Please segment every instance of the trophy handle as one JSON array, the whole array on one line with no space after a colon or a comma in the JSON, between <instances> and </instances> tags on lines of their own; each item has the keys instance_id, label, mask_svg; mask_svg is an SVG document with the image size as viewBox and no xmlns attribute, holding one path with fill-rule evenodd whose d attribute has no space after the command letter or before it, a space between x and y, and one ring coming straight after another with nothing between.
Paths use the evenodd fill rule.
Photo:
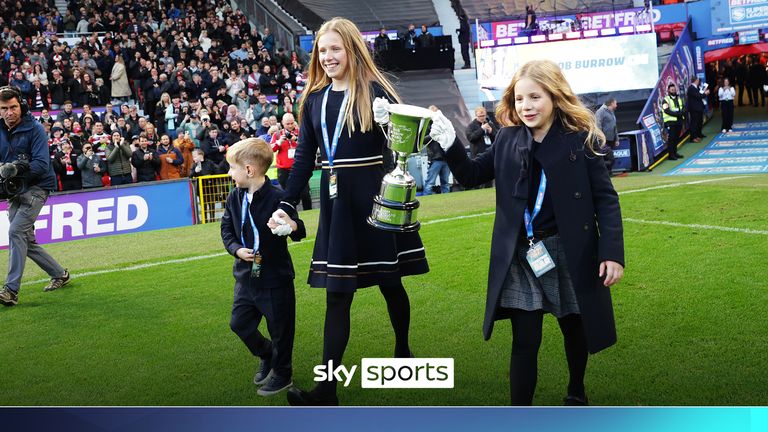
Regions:
<instances>
[{"instance_id":1,"label":"trophy handle","mask_svg":"<svg viewBox=\"0 0 768 432\"><path fill-rule=\"evenodd\" d=\"M419 142L423 143L422 148L417 153L426 153L426 149L429 144L434 141L427 133L430 129L431 119L421 119L421 123L420 126L421 132L419 136ZM429 138L430 141L424 142L425 138Z\"/></svg>"},{"instance_id":2,"label":"trophy handle","mask_svg":"<svg viewBox=\"0 0 768 432\"><path fill-rule=\"evenodd\" d=\"M387 140L388 143L390 140L389 133L388 135L387 129L385 129L383 124L381 123L377 123L380 127L384 135ZM390 124L389 122L388 125Z\"/></svg>"}]
</instances>

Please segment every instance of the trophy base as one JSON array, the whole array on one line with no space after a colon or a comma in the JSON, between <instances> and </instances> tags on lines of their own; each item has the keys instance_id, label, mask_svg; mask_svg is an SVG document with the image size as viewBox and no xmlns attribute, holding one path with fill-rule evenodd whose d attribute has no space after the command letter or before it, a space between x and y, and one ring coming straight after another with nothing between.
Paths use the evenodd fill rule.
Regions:
<instances>
[{"instance_id":1,"label":"trophy base","mask_svg":"<svg viewBox=\"0 0 768 432\"><path fill-rule=\"evenodd\" d=\"M419 205L418 201L403 203L395 202L383 199L381 196L375 196L371 215L367 219L368 224L378 229L387 231L400 233L417 231L420 227L420 223L417 219L417 213Z\"/></svg>"}]
</instances>

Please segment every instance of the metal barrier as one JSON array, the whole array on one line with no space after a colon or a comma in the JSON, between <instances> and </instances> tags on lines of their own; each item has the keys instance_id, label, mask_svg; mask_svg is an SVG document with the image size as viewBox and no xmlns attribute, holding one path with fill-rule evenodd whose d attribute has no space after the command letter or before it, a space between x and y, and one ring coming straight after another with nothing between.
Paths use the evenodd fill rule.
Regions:
<instances>
[{"instance_id":1,"label":"metal barrier","mask_svg":"<svg viewBox=\"0 0 768 432\"><path fill-rule=\"evenodd\" d=\"M233 181L228 174L202 176L194 179L193 186L195 190L195 194L199 197L199 206L195 207L198 214L197 220L202 224L220 221L225 209L227 197L230 192L235 186ZM319 201L320 193L320 188L321 170L315 170L309 181L310 195L314 202ZM266 173L267 177L275 184L277 184L277 170L273 165Z\"/></svg>"},{"instance_id":2,"label":"metal barrier","mask_svg":"<svg viewBox=\"0 0 768 432\"><path fill-rule=\"evenodd\" d=\"M202 224L219 221L223 215L225 208L227 197L231 189L235 187L232 178L226 174L202 176L197 178L197 193L200 203L200 220Z\"/></svg>"}]
</instances>

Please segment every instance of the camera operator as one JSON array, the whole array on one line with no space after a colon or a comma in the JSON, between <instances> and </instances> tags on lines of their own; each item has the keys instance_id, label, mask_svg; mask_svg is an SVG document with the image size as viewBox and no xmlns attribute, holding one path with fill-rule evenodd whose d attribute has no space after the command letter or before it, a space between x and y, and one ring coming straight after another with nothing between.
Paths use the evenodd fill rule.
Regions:
<instances>
[{"instance_id":1,"label":"camera operator","mask_svg":"<svg viewBox=\"0 0 768 432\"><path fill-rule=\"evenodd\" d=\"M294 117L292 113L284 113L282 120L283 129L273 135L270 143L273 151L277 152L276 161L278 181L281 187L285 188L294 160L298 141L299 129ZM304 210L312 209L312 203L307 183L301 194L302 206Z\"/></svg>"},{"instance_id":2,"label":"camera operator","mask_svg":"<svg viewBox=\"0 0 768 432\"><path fill-rule=\"evenodd\" d=\"M473 159L490 148L495 138L499 128L492 122L488 118L487 110L483 106L479 106L474 109L475 114L475 118L468 126L466 130L466 136L470 144L470 151ZM478 188L488 188L492 187L493 183L491 180Z\"/></svg>"},{"instance_id":3,"label":"camera operator","mask_svg":"<svg viewBox=\"0 0 768 432\"><path fill-rule=\"evenodd\" d=\"M50 291L60 288L70 281L69 272L60 265L35 241L34 224L50 192L56 188L56 180L48 150L48 141L43 126L31 116L20 92L12 87L0 88L0 157L3 164L0 168L0 188L8 199L9 236L9 260L6 281L0 294L0 303L6 306L12 306L18 303L18 294L27 256L51 276L51 281L43 290ZM9 187L12 181L22 180L19 189Z\"/></svg>"}]
</instances>

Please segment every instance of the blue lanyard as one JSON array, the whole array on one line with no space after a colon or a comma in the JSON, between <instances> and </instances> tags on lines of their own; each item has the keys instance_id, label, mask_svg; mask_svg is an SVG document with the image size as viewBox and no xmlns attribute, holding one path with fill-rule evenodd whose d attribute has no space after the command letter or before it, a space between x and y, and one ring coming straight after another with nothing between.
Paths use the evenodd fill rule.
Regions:
<instances>
[{"instance_id":1,"label":"blue lanyard","mask_svg":"<svg viewBox=\"0 0 768 432\"><path fill-rule=\"evenodd\" d=\"M326 108L328 96L332 86L331 83L325 91L321 107L321 126L324 145L330 169L333 170L333 159L337 148L338 142L343 126L343 120L345 112L345 108L349 97L349 90L345 90L343 100L339 112L333 136L333 141L329 146L329 142L326 117Z\"/></svg>"},{"instance_id":2,"label":"blue lanyard","mask_svg":"<svg viewBox=\"0 0 768 432\"><path fill-rule=\"evenodd\" d=\"M534 207L532 217L526 205L524 216L524 221L527 234L529 241L533 238L533 220L539 213L541 209L546 188L547 180L544 172L542 169L541 179Z\"/></svg>"},{"instance_id":3,"label":"blue lanyard","mask_svg":"<svg viewBox=\"0 0 768 432\"><path fill-rule=\"evenodd\" d=\"M246 247L243 229L245 225L246 213L249 219L254 235L254 243L253 252L256 253L259 249L259 245L260 241L259 234L251 213L249 210L249 205L247 192L246 192L243 199L241 219L241 242L245 248Z\"/></svg>"}]
</instances>

